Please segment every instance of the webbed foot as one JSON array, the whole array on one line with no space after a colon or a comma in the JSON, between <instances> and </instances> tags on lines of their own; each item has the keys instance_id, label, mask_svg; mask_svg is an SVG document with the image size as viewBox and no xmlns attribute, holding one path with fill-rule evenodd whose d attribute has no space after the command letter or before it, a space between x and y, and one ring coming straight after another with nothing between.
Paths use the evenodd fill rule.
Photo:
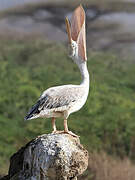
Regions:
<instances>
[{"instance_id":1,"label":"webbed foot","mask_svg":"<svg viewBox=\"0 0 135 180\"><path fill-rule=\"evenodd\" d=\"M71 131L63 131L63 133L71 135L71 136L79 138L81 136L79 136L75 134Z\"/></svg>"},{"instance_id":2,"label":"webbed foot","mask_svg":"<svg viewBox=\"0 0 135 180\"><path fill-rule=\"evenodd\" d=\"M70 131L61 131L55 130L57 131L52 131L52 134L68 134L74 137L80 138L78 137L81 137L77 135Z\"/></svg>"}]
</instances>

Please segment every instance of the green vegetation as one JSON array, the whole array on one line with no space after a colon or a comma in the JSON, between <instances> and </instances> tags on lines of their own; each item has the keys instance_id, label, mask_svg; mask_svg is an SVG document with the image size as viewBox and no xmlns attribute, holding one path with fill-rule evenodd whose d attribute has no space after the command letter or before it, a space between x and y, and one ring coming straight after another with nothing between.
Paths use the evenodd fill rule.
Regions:
<instances>
[{"instance_id":1,"label":"green vegetation","mask_svg":"<svg viewBox=\"0 0 135 180\"><path fill-rule=\"evenodd\" d=\"M44 90L51 86L66 84L75 84L80 83L80 74L75 64L68 58L66 50L64 46L49 43L44 40L36 39L32 40L1 40L0 45L0 115L0 173L3 174L7 172L9 157L18 149L30 140L38 135L51 132L51 124L50 119L37 119L25 122L24 117L29 108L35 103L37 99ZM104 150L110 154L117 155L121 157L127 156L134 157L133 147L135 146L135 86L134 80L135 72L135 64L122 60L111 54L95 53L89 53L88 60L88 66L91 77L91 82L90 93L86 104L79 112L72 114L69 118L69 128L75 133L81 136L81 142L91 151L100 150ZM63 129L63 119L57 119L57 125L59 129Z\"/></svg>"}]
</instances>

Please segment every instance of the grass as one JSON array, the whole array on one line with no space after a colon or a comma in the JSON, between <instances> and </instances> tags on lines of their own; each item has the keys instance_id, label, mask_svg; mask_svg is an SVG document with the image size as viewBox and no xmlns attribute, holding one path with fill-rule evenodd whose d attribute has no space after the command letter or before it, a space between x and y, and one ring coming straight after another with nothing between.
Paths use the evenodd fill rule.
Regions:
<instances>
[{"instance_id":1,"label":"grass","mask_svg":"<svg viewBox=\"0 0 135 180\"><path fill-rule=\"evenodd\" d=\"M83 174L85 175L81 176L79 180L83 179L84 180L117 180L115 179L122 180L132 180L134 179L135 171L135 166L126 156L125 158L121 160L121 159L115 157L115 158L106 154L105 152L99 152L101 153L93 152L95 153L90 153L90 156L88 170Z\"/></svg>"},{"instance_id":2,"label":"grass","mask_svg":"<svg viewBox=\"0 0 135 180\"><path fill-rule=\"evenodd\" d=\"M13 40L5 39L7 40L1 39L0 46L0 70L1 74L0 79L0 95L0 147L0 174L7 174L8 162L10 156L26 143L38 135L51 132L51 124L50 119L38 119L26 122L23 119L26 113L43 91L51 86L67 84L80 84L80 74L75 64L68 58L66 48L60 44L53 44L41 39ZM88 67L91 79L91 84L89 96L86 105L79 111L73 114L69 118L69 128L75 133L81 136L81 143L90 151L106 151L108 154L117 156L121 158L129 156L130 157L134 156L135 123L134 119L135 113L135 87L134 83L135 65L128 61L124 61L111 54L88 52ZM63 119L57 119L57 125L58 129L63 129Z\"/></svg>"}]
</instances>

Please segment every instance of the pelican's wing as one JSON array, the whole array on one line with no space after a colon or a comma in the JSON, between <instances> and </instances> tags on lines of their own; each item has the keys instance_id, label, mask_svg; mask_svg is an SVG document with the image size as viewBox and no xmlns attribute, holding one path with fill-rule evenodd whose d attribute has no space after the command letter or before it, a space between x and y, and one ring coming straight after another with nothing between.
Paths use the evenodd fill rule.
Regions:
<instances>
[{"instance_id":1,"label":"pelican's wing","mask_svg":"<svg viewBox=\"0 0 135 180\"><path fill-rule=\"evenodd\" d=\"M31 109L26 117L26 119L30 119L33 115L38 114L42 111L52 110L55 111L63 111L70 107L72 104L73 103L79 99L79 97L83 95L83 91L81 94L80 89L80 87L69 87L68 85L63 87L62 86L51 88L47 90L42 94L40 98L37 102Z\"/></svg>"},{"instance_id":2,"label":"pelican's wing","mask_svg":"<svg viewBox=\"0 0 135 180\"><path fill-rule=\"evenodd\" d=\"M55 96L51 96L47 94L41 99L38 101L40 101L40 105L38 109L41 111L41 110L48 109L55 109L56 111L60 108L66 106L68 106L70 103L75 101L76 99L75 97L70 95L66 96L65 93L63 94L59 95L61 94L59 94Z\"/></svg>"},{"instance_id":3,"label":"pelican's wing","mask_svg":"<svg viewBox=\"0 0 135 180\"><path fill-rule=\"evenodd\" d=\"M78 98L80 94L80 89L82 88L78 86L66 85L64 86L60 86L51 88L46 91L43 94L40 99L41 103L40 109L42 106L42 108L51 109L56 109L61 107L70 105L70 103L75 102Z\"/></svg>"}]
</instances>

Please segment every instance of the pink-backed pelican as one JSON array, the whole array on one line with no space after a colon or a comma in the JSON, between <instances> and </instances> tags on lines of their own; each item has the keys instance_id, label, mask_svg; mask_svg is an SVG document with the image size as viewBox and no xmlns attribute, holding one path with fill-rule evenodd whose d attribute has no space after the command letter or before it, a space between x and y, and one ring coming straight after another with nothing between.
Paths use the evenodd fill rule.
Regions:
<instances>
[{"instance_id":1,"label":"pink-backed pelican","mask_svg":"<svg viewBox=\"0 0 135 180\"><path fill-rule=\"evenodd\" d=\"M85 103L87 99L89 90L89 73L87 67L86 43L85 21L85 13L83 8L80 4L74 11L71 18L71 19L70 23L67 17L66 20L66 25L71 52L70 56L77 65L79 69L82 76L82 81L80 85L67 85L52 87L44 91L41 95L37 102L30 110L25 118L27 120L29 120L41 117L42 118L52 118L52 125L53 129L52 133L58 133L62 131L57 131L55 123L55 118L59 117L63 117L64 119L64 129L63 133L72 134L70 135L76 136L75 134L68 130L67 120L70 114L79 110L80 110Z\"/></svg>"}]
</instances>

